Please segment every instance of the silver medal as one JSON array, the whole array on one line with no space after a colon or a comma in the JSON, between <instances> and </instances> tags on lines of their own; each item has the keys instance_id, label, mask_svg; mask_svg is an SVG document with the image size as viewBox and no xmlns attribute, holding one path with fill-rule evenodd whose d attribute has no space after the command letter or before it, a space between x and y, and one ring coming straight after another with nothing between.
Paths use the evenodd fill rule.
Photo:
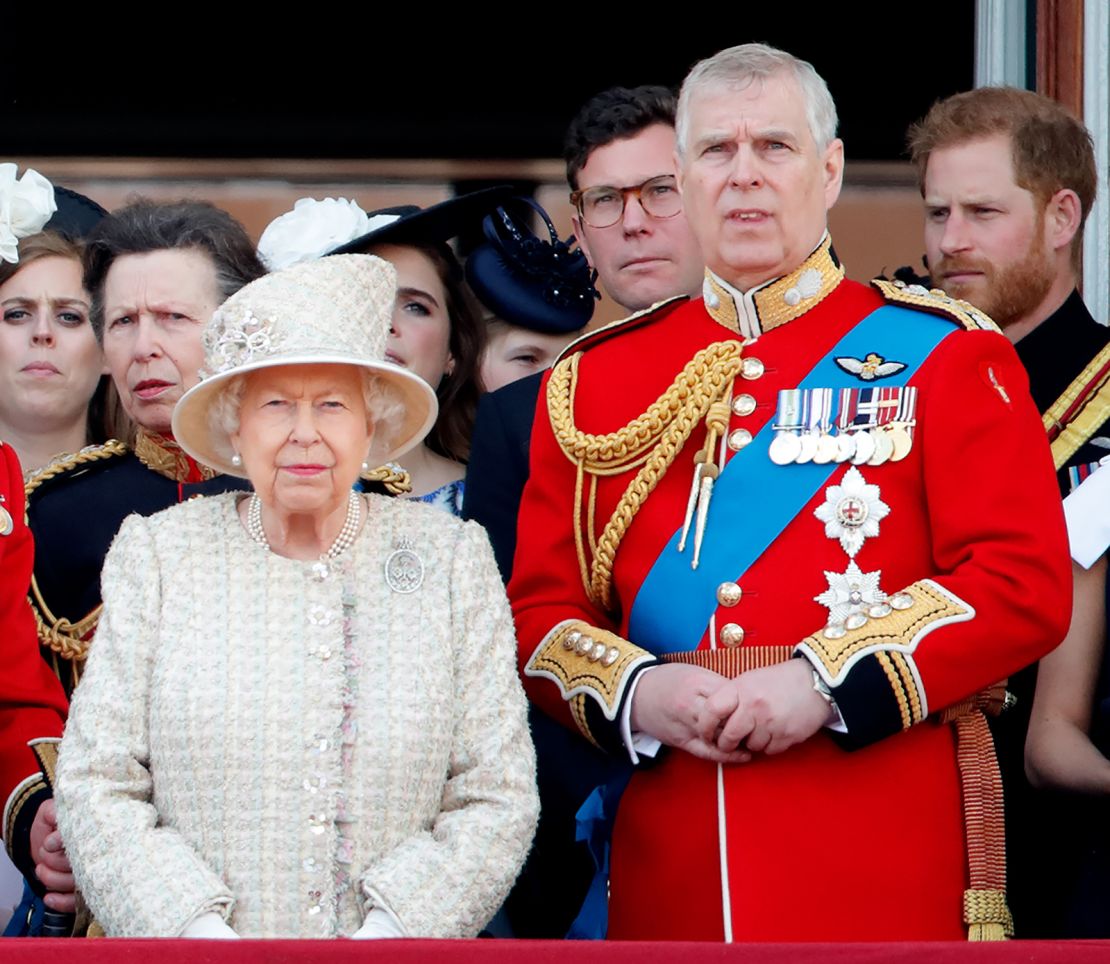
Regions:
<instances>
[{"instance_id":1,"label":"silver medal","mask_svg":"<svg viewBox=\"0 0 1110 964\"><path fill-rule=\"evenodd\" d=\"M837 448L838 450L834 461L841 463L848 461L854 456L856 450L854 438L852 434L845 431L840 431L836 437Z\"/></svg>"},{"instance_id":2,"label":"silver medal","mask_svg":"<svg viewBox=\"0 0 1110 964\"><path fill-rule=\"evenodd\" d=\"M854 432L852 436L854 443L855 451L851 461L853 465L861 465L867 463L874 453L875 448L874 441L871 435L867 430Z\"/></svg>"},{"instance_id":3,"label":"silver medal","mask_svg":"<svg viewBox=\"0 0 1110 964\"><path fill-rule=\"evenodd\" d=\"M798 436L792 432L778 432L769 447L769 456L776 465L785 465L794 463L801 448L801 442Z\"/></svg>"},{"instance_id":4,"label":"silver medal","mask_svg":"<svg viewBox=\"0 0 1110 964\"><path fill-rule=\"evenodd\" d=\"M875 444L875 450L868 464L872 466L877 466L883 464L888 461L893 453L893 445L888 432L881 428L876 428L871 431L872 438Z\"/></svg>"},{"instance_id":5,"label":"silver medal","mask_svg":"<svg viewBox=\"0 0 1110 964\"><path fill-rule=\"evenodd\" d=\"M810 432L806 432L799 438L800 448L799 453L795 459L796 464L804 464L812 461L817 451L817 437Z\"/></svg>"}]
</instances>

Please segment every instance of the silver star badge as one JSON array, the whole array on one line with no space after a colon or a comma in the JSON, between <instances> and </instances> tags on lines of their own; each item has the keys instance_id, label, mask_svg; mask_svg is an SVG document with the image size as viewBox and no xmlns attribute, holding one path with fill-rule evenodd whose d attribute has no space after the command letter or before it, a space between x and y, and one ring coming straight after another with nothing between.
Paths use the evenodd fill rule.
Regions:
<instances>
[{"instance_id":1,"label":"silver star badge","mask_svg":"<svg viewBox=\"0 0 1110 964\"><path fill-rule=\"evenodd\" d=\"M870 607L885 602L887 597L880 587L881 570L864 573L853 560L842 575L826 570L824 574L830 587L813 600L829 609L829 624L843 623L850 615L868 611Z\"/></svg>"},{"instance_id":2,"label":"silver star badge","mask_svg":"<svg viewBox=\"0 0 1110 964\"><path fill-rule=\"evenodd\" d=\"M880 491L877 485L866 483L862 475L856 467L852 465L839 483L826 488L826 501L815 510L815 516L824 523L826 536L838 540L850 558L854 558L867 537L879 535L879 522L889 514L890 509L879 497Z\"/></svg>"}]
</instances>

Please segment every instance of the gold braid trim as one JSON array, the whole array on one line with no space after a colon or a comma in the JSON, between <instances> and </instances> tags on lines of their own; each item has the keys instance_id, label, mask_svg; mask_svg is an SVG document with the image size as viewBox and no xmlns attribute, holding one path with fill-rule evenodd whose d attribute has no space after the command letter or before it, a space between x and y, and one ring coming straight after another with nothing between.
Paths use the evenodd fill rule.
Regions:
<instances>
[{"instance_id":1,"label":"gold braid trim","mask_svg":"<svg viewBox=\"0 0 1110 964\"><path fill-rule=\"evenodd\" d=\"M581 578L589 598L606 608L610 608L613 559L634 516L714 403L726 399L732 383L740 371L742 347L737 341L711 343L689 361L668 389L642 414L611 434L594 435L580 431L574 423L573 413L581 351L557 364L550 378L547 393L548 415L559 446L577 470L575 490L575 535ZM596 477L623 473L640 468L625 490L595 544ZM582 528L586 528L590 550L588 559ZM584 478L591 475L589 494L585 491ZM588 520L583 527L583 502Z\"/></svg>"},{"instance_id":2,"label":"gold braid trim","mask_svg":"<svg viewBox=\"0 0 1110 964\"><path fill-rule=\"evenodd\" d=\"M32 739L28 744L38 761L43 775L52 791L55 784L55 776L59 747L61 739L57 737Z\"/></svg>"},{"instance_id":3,"label":"gold braid trim","mask_svg":"<svg viewBox=\"0 0 1110 964\"><path fill-rule=\"evenodd\" d=\"M888 281L882 278L871 280L871 285L878 290L889 303L914 307L948 318L970 331L983 330L1000 333L1001 329L992 319L969 302L950 297L940 289L927 290L919 285L907 285L900 281Z\"/></svg>"},{"instance_id":4,"label":"gold braid trim","mask_svg":"<svg viewBox=\"0 0 1110 964\"><path fill-rule=\"evenodd\" d=\"M95 629L102 609L100 605L75 623L63 617L55 616L46 602L34 576L32 576L29 599L36 623L37 634L41 645L69 661L79 661L86 658L90 639ZM100 446L90 447L72 455L61 456L29 477L25 485L28 507L31 494L46 482L83 465L125 455L129 451L123 442L113 439Z\"/></svg>"},{"instance_id":5,"label":"gold braid trim","mask_svg":"<svg viewBox=\"0 0 1110 964\"><path fill-rule=\"evenodd\" d=\"M1050 439L1056 470L1062 468L1078 449L1089 440L1110 414L1110 345L1106 345L1091 361L1044 414L1042 420Z\"/></svg>"},{"instance_id":6,"label":"gold braid trim","mask_svg":"<svg viewBox=\"0 0 1110 964\"><path fill-rule=\"evenodd\" d=\"M754 669L762 668L786 662L792 658L794 646L785 645L755 646L750 645L723 649L702 649L661 654L660 658L663 662L693 665L709 669L725 677L732 678Z\"/></svg>"},{"instance_id":7,"label":"gold braid trim","mask_svg":"<svg viewBox=\"0 0 1110 964\"><path fill-rule=\"evenodd\" d=\"M891 682L900 705L914 722L927 715L927 704L910 668L913 654L921 640L931 632L948 624L972 619L976 615L973 607L931 579L924 579L910 585L898 595L908 596L912 602L906 609L894 611L884 617L872 619L862 626L839 636L828 636L825 630L818 631L800 642L797 648L812 661L829 686L838 686L858 660L871 653L900 653L906 658L902 663L883 664L884 671Z\"/></svg>"},{"instance_id":8,"label":"gold braid trim","mask_svg":"<svg viewBox=\"0 0 1110 964\"><path fill-rule=\"evenodd\" d=\"M25 494L28 496L46 481L65 473L81 465L127 454L128 449L125 444L115 439L111 439L102 445L89 447L76 453L59 456L48 464L30 475L25 484Z\"/></svg>"},{"instance_id":9,"label":"gold braid trim","mask_svg":"<svg viewBox=\"0 0 1110 964\"><path fill-rule=\"evenodd\" d=\"M379 482L383 484L387 491L394 495L403 495L412 492L412 484L410 474L398 465L392 463L388 463L379 467L360 474L361 479L368 482Z\"/></svg>"},{"instance_id":10,"label":"gold braid trim","mask_svg":"<svg viewBox=\"0 0 1110 964\"><path fill-rule=\"evenodd\" d=\"M1013 923L1004 892L996 890L985 890L969 889L964 891L964 918L969 930L968 941L999 941L1013 937Z\"/></svg>"},{"instance_id":11,"label":"gold braid trim","mask_svg":"<svg viewBox=\"0 0 1110 964\"><path fill-rule=\"evenodd\" d=\"M1013 921L1006 903L1006 849L1002 783L989 727L981 710L973 710L955 720L958 766L961 780L970 888L964 892L964 915L969 941L1002 940L1013 936Z\"/></svg>"},{"instance_id":12,"label":"gold braid trim","mask_svg":"<svg viewBox=\"0 0 1110 964\"><path fill-rule=\"evenodd\" d=\"M577 620L568 620L555 626L539 644L524 667L523 675L548 679L557 684L563 698L569 702L572 716L584 735L592 741L596 741L586 722L585 698L594 700L610 721L616 719L627 684L638 667L656 661L651 654L609 631Z\"/></svg>"},{"instance_id":13,"label":"gold braid trim","mask_svg":"<svg viewBox=\"0 0 1110 964\"><path fill-rule=\"evenodd\" d=\"M203 481L209 481L218 474L213 468L195 461L188 456L176 441L145 429L139 429L134 444L134 453L147 468L175 482L183 483L187 481L195 465Z\"/></svg>"},{"instance_id":14,"label":"gold braid trim","mask_svg":"<svg viewBox=\"0 0 1110 964\"><path fill-rule=\"evenodd\" d=\"M888 653L880 651L875 654L878 662L885 674L899 708L899 712L903 729L908 729L914 722L901 678Z\"/></svg>"},{"instance_id":15,"label":"gold braid trim","mask_svg":"<svg viewBox=\"0 0 1110 964\"><path fill-rule=\"evenodd\" d=\"M84 617L74 623L63 617L55 616L43 598L36 580L33 576L29 598L34 613L38 638L41 645L69 661L80 661L86 658L91 640L103 608L103 604L98 605Z\"/></svg>"},{"instance_id":16,"label":"gold braid trim","mask_svg":"<svg viewBox=\"0 0 1110 964\"><path fill-rule=\"evenodd\" d=\"M23 808L33 796L44 788L49 786L44 776L40 773L29 776L18 785L7 802L4 813L3 830L3 837L8 855L12 856L12 844L14 837L15 826Z\"/></svg>"}]
</instances>

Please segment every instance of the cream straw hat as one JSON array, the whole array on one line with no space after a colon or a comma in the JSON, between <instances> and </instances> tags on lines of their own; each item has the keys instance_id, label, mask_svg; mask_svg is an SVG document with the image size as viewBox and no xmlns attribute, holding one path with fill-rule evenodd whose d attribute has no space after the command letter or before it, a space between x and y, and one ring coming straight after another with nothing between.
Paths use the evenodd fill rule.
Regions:
<instances>
[{"instance_id":1,"label":"cream straw hat","mask_svg":"<svg viewBox=\"0 0 1110 964\"><path fill-rule=\"evenodd\" d=\"M352 366L370 371L402 408L395 432L375 432L369 461L375 466L395 459L418 444L432 427L439 409L434 391L420 376L383 359L396 293L396 272L387 261L368 255L341 255L306 262L267 275L243 287L218 308L204 330L205 364L200 383L185 393L172 413L173 436L189 455L223 473L244 478L243 469L231 463L232 447L226 431L208 417L213 403L232 378L261 368L306 364L330 364Z\"/></svg>"}]
</instances>

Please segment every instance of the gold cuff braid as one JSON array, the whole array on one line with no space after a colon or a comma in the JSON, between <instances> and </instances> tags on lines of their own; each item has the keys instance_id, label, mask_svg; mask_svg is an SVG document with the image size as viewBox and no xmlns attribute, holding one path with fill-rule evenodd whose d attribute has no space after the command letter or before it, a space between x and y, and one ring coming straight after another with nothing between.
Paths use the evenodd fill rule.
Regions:
<instances>
[{"instance_id":1,"label":"gold cuff braid","mask_svg":"<svg viewBox=\"0 0 1110 964\"><path fill-rule=\"evenodd\" d=\"M636 667L656 660L650 653L608 631L580 621L568 620L555 627L537 647L524 669L524 675L549 679L557 684L564 699L572 702L572 715L587 738L594 739L585 722L585 705L578 697L591 698L600 706L606 718L612 721L618 714L625 689Z\"/></svg>"},{"instance_id":2,"label":"gold cuff braid","mask_svg":"<svg viewBox=\"0 0 1110 964\"><path fill-rule=\"evenodd\" d=\"M932 580L926 579L912 584L896 596L908 596L913 603L904 609L896 609L884 617L872 619L860 627L838 636L827 635L824 629L805 638L798 646L814 663L830 686L839 685L852 665L866 654L878 652L912 655L923 637L941 626L974 618L975 612L973 608ZM889 664L888 672L903 676L910 667L898 662Z\"/></svg>"}]
</instances>

